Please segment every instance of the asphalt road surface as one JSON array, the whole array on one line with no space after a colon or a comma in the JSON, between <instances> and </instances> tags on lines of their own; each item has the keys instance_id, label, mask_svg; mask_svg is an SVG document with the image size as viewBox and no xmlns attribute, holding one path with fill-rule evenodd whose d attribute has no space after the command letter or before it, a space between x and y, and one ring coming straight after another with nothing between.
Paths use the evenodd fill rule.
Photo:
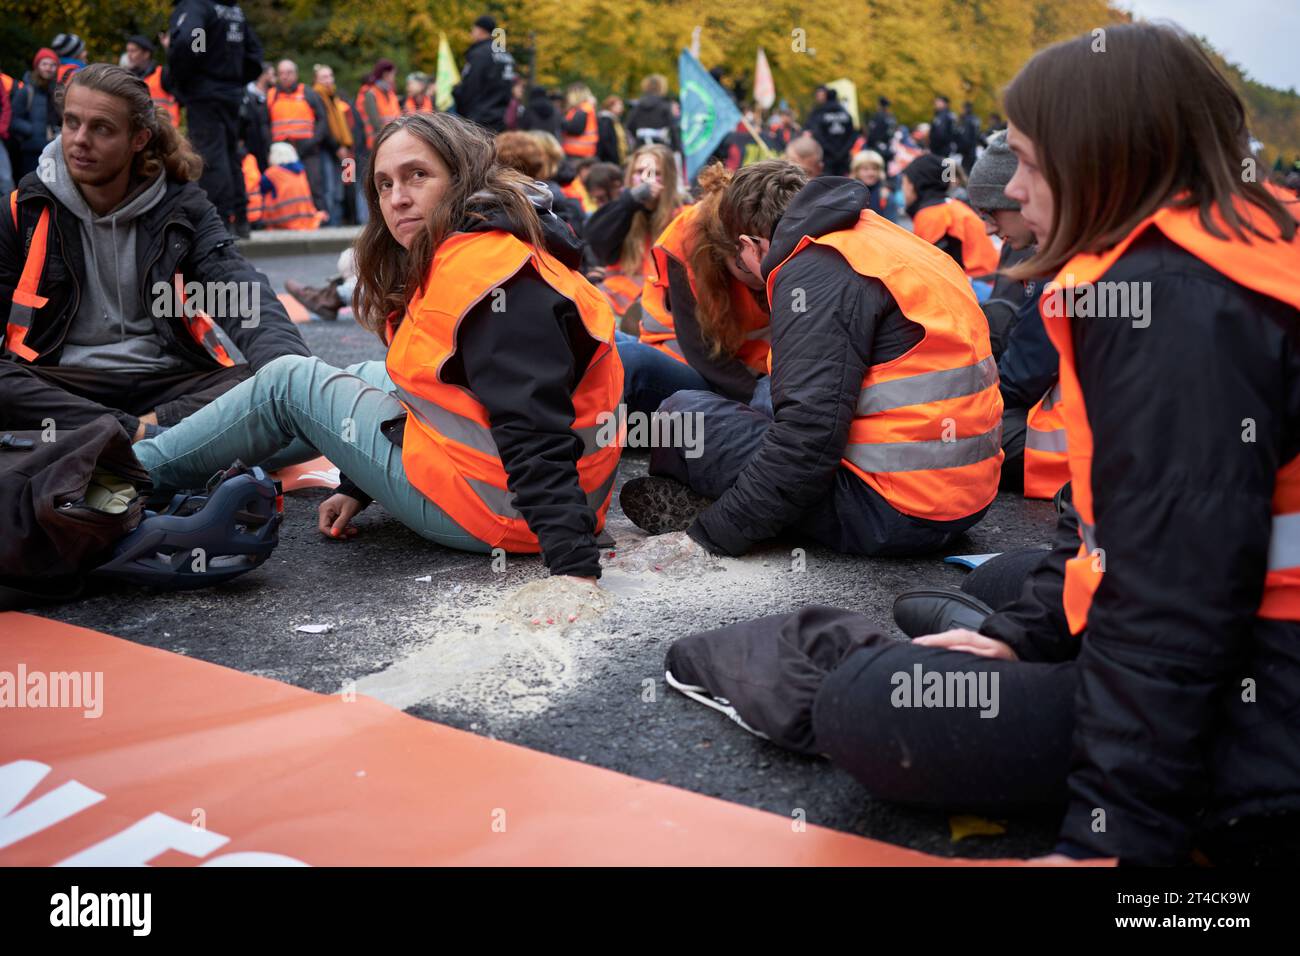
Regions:
<instances>
[{"instance_id":1,"label":"asphalt road surface","mask_svg":"<svg viewBox=\"0 0 1300 956\"><path fill-rule=\"evenodd\" d=\"M356 520L362 533L350 542L329 541L317 533L315 511L326 492L310 490L286 497L286 517L277 551L264 567L220 588L174 595L120 588L38 611L50 617L322 693L334 693L351 683L422 718L709 795L823 825L942 855L1027 856L1050 851L1057 821L1052 811L1001 819L1005 834L953 840L948 814L904 808L874 800L849 776L822 760L794 756L748 734L721 715L681 696L663 683L663 655L675 637L817 602L859 610L896 635L889 610L895 594L911 586L959 584L963 572L937 557L913 560L873 560L843 557L791 538L711 573L616 575L615 606L599 626L563 635L505 636L482 624L482 609L545 573L536 557L511 556L505 568L493 567L489 557L444 550L415 536L374 505ZM1052 505L1001 494L983 521L949 553L983 553L1047 543L1055 517ZM378 341L350 321L301 326L311 349L337 366L383 355ZM289 276L315 285L333 270L336 254L259 260L278 290ZM635 552L645 539L618 510L616 493L609 520L616 556ZM628 453L618 483L646 472L646 454ZM324 624L325 634L296 631L302 624ZM795 571L792 553L804 547L803 571Z\"/></svg>"}]
</instances>

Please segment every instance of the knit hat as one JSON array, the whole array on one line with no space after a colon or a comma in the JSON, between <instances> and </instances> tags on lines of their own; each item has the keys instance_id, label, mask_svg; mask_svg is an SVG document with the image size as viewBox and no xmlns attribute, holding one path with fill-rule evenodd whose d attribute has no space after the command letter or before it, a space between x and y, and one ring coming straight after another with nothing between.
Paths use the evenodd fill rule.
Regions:
<instances>
[{"instance_id":1,"label":"knit hat","mask_svg":"<svg viewBox=\"0 0 1300 956\"><path fill-rule=\"evenodd\" d=\"M136 34L129 36L126 42L137 45L142 49L152 54L156 51L153 42L143 35Z\"/></svg>"},{"instance_id":2,"label":"knit hat","mask_svg":"<svg viewBox=\"0 0 1300 956\"><path fill-rule=\"evenodd\" d=\"M1019 162L1006 144L1006 131L1000 131L989 138L987 147L973 167L969 175L967 190L971 205L978 210L1008 209L1017 211L1021 208L1019 203L1005 195L1004 189L1016 172Z\"/></svg>"},{"instance_id":3,"label":"knit hat","mask_svg":"<svg viewBox=\"0 0 1300 956\"><path fill-rule=\"evenodd\" d=\"M473 25L482 29L491 34L497 27L497 23L495 19L489 15L484 15L479 17L475 20Z\"/></svg>"},{"instance_id":4,"label":"knit hat","mask_svg":"<svg viewBox=\"0 0 1300 956\"><path fill-rule=\"evenodd\" d=\"M51 47L59 58L69 58L74 57L80 52L84 51L84 43L78 35L69 33L60 33L53 40Z\"/></svg>"},{"instance_id":5,"label":"knit hat","mask_svg":"<svg viewBox=\"0 0 1300 956\"><path fill-rule=\"evenodd\" d=\"M32 68L34 71L42 58L49 58L55 60L57 65L59 57L51 48L42 48L37 51L32 60Z\"/></svg>"},{"instance_id":6,"label":"knit hat","mask_svg":"<svg viewBox=\"0 0 1300 956\"><path fill-rule=\"evenodd\" d=\"M935 154L927 152L915 159L904 169L903 174L911 183L918 197L923 199L933 195L942 195L947 192L949 181L944 179L944 160Z\"/></svg>"}]
</instances>

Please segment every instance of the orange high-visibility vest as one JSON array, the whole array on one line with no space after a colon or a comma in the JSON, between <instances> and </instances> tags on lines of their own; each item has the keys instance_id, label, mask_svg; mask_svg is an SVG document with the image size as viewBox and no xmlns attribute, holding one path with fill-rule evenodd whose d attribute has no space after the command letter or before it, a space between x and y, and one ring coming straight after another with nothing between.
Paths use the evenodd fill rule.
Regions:
<instances>
[{"instance_id":1,"label":"orange high-visibility vest","mask_svg":"<svg viewBox=\"0 0 1300 956\"><path fill-rule=\"evenodd\" d=\"M282 166L271 165L264 173L274 187L274 195L269 191L262 196L262 221L266 229L314 230L318 228L324 214L316 210L311 196L310 187L305 171L294 172Z\"/></svg>"},{"instance_id":2,"label":"orange high-visibility vest","mask_svg":"<svg viewBox=\"0 0 1300 956\"><path fill-rule=\"evenodd\" d=\"M407 96L402 100L402 114L408 114L419 112L430 112L434 111L434 105L431 97L426 95L418 97Z\"/></svg>"},{"instance_id":3,"label":"orange high-visibility vest","mask_svg":"<svg viewBox=\"0 0 1300 956\"><path fill-rule=\"evenodd\" d=\"M562 146L564 153L568 156L576 158L595 156L598 143L598 128L597 107L594 101L588 101L568 110L565 116L566 122L571 121L575 113L581 110L585 112L586 120L583 132L577 135L564 134L562 138Z\"/></svg>"},{"instance_id":4,"label":"orange high-visibility vest","mask_svg":"<svg viewBox=\"0 0 1300 956\"><path fill-rule=\"evenodd\" d=\"M175 97L164 89L162 82L162 66L155 66L154 70L143 79L148 87L155 106L166 110L171 119L173 126L179 129L181 121L181 109Z\"/></svg>"},{"instance_id":5,"label":"orange high-visibility vest","mask_svg":"<svg viewBox=\"0 0 1300 956\"><path fill-rule=\"evenodd\" d=\"M918 211L913 219L913 232L932 244L938 244L945 236L950 236L961 242L963 267L967 275L973 278L987 276L997 271L999 255L987 233L981 219L970 207L958 200L949 198L945 202L924 208Z\"/></svg>"},{"instance_id":6,"label":"orange high-visibility vest","mask_svg":"<svg viewBox=\"0 0 1300 956\"><path fill-rule=\"evenodd\" d=\"M29 362L35 362L40 355L24 342L32 327L36 310L45 307L49 298L39 294L38 289L47 257L51 206L46 203L41 210L13 296L5 334L5 347L13 354ZM180 308L177 316L193 340L201 346L221 365L231 366L235 364L225 347L215 324L205 312L185 315L184 280L178 270L173 276ZM16 190L10 192L10 208L15 230L19 228Z\"/></svg>"},{"instance_id":7,"label":"orange high-visibility vest","mask_svg":"<svg viewBox=\"0 0 1300 956\"><path fill-rule=\"evenodd\" d=\"M580 176L575 176L570 183L560 188L562 194L568 198L577 200L585 213L589 214L595 211L596 207L595 203L591 198Z\"/></svg>"},{"instance_id":8,"label":"orange high-visibility vest","mask_svg":"<svg viewBox=\"0 0 1300 956\"><path fill-rule=\"evenodd\" d=\"M373 152L376 136L388 123L398 118L401 114L400 104L395 91L381 89L378 85L365 84L359 89L357 106L362 118L365 133L367 148ZM365 107L365 94L373 93L380 118L380 124L378 128L372 126L368 111Z\"/></svg>"},{"instance_id":9,"label":"orange high-visibility vest","mask_svg":"<svg viewBox=\"0 0 1300 956\"><path fill-rule=\"evenodd\" d=\"M906 318L926 330L922 341L902 356L866 370L841 463L884 497L898 512L938 521L962 519L985 508L997 493L1002 461L1001 432L1003 405L986 321L969 283L949 255L866 208L854 227L818 237L803 236L793 252L767 276L769 301L782 267L813 242L836 250L860 276L881 280Z\"/></svg>"},{"instance_id":10,"label":"orange high-visibility vest","mask_svg":"<svg viewBox=\"0 0 1300 956\"><path fill-rule=\"evenodd\" d=\"M1137 225L1126 238L1103 254L1081 254L1069 260L1039 302L1046 329L1060 356L1060 371L1073 505L1079 516L1081 542L1078 555L1066 563L1063 601L1070 630L1077 635L1086 629L1090 606L1105 572L1099 543L1104 540L1105 529L1096 529L1091 486L1093 439L1076 366L1070 320L1061 289L1098 281L1122 256L1135 239L1151 226L1235 283L1300 309L1300 237L1284 243L1275 223L1254 206L1240 204L1241 215L1274 242L1254 237L1249 244L1235 237L1216 208L1212 218L1227 239L1216 238L1201 226L1198 208L1163 207ZM1272 504L1273 522L1263 596L1257 615L1266 619L1300 621L1300 459L1299 455L1279 467Z\"/></svg>"},{"instance_id":11,"label":"orange high-visibility vest","mask_svg":"<svg viewBox=\"0 0 1300 956\"><path fill-rule=\"evenodd\" d=\"M285 93L277 87L272 87L267 95L267 99L271 123L271 139L276 142L283 141L292 142L310 140L314 132L316 117L306 97L304 85L300 82L293 91Z\"/></svg>"},{"instance_id":12,"label":"orange high-visibility vest","mask_svg":"<svg viewBox=\"0 0 1300 956\"><path fill-rule=\"evenodd\" d=\"M652 247L642 291L643 314L640 323L640 341L653 346L685 364L689 364L678 344L668 298L670 257L685 266L693 292L695 287L693 270L690 265L690 249L693 244L694 220L700 206L692 205L682 209L669 224ZM739 324L745 340L735 356L754 371L761 374L766 372L770 340L770 314L756 298L748 287L728 273L733 320Z\"/></svg>"},{"instance_id":13,"label":"orange high-visibility vest","mask_svg":"<svg viewBox=\"0 0 1300 956\"><path fill-rule=\"evenodd\" d=\"M1023 459L1023 494L1029 498L1051 499L1070 480L1065 423L1061 407L1061 387L1059 381L1028 411Z\"/></svg>"},{"instance_id":14,"label":"orange high-visibility vest","mask_svg":"<svg viewBox=\"0 0 1300 956\"><path fill-rule=\"evenodd\" d=\"M641 294L644 276L630 276L622 272L616 264L606 267L605 277L595 286L605 297L616 315L622 317Z\"/></svg>"},{"instance_id":15,"label":"orange high-visibility vest","mask_svg":"<svg viewBox=\"0 0 1300 956\"><path fill-rule=\"evenodd\" d=\"M250 223L260 221L262 217L262 207L263 203L260 185L261 173L256 160L251 153L246 153L242 161L242 170L244 178L247 201L247 219Z\"/></svg>"},{"instance_id":16,"label":"orange high-visibility vest","mask_svg":"<svg viewBox=\"0 0 1300 956\"><path fill-rule=\"evenodd\" d=\"M546 252L501 231L454 234L437 247L425 287L427 292L410 303L388 351L386 363L398 397L410 413L401 454L408 481L468 532L485 543L516 552L538 552L539 540L512 503L507 474L493 438L488 411L469 389L443 378L442 371L455 352L457 328L468 313L529 263L552 288L575 304L586 330L599 345L572 396L575 414L571 428L584 445L576 463L579 482L596 517L596 530L603 528L620 455L619 441L601 442L602 425L615 413L623 391L623 371L614 344L615 321L611 310L591 284Z\"/></svg>"},{"instance_id":17,"label":"orange high-visibility vest","mask_svg":"<svg viewBox=\"0 0 1300 956\"><path fill-rule=\"evenodd\" d=\"M56 85L61 85L73 73L81 68L77 63L66 63L59 66L56 72Z\"/></svg>"}]
</instances>

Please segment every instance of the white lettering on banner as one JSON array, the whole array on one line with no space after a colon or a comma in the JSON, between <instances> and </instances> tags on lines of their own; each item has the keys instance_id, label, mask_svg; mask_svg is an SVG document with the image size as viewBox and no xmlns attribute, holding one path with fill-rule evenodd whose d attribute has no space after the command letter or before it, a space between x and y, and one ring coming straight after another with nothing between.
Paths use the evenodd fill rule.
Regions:
<instances>
[{"instance_id":1,"label":"white lettering on banner","mask_svg":"<svg viewBox=\"0 0 1300 956\"><path fill-rule=\"evenodd\" d=\"M76 781L69 781L21 808L17 809L51 770L51 766L32 760L17 760L0 766L0 848L4 848L56 825L107 797ZM231 837L209 830L196 827L160 812L155 812L122 830L60 861L57 866L146 866L150 860L168 850L176 850L195 857L205 857L230 841ZM309 866L306 862L285 855L253 851L227 853L204 862L202 866Z\"/></svg>"},{"instance_id":2,"label":"white lettering on banner","mask_svg":"<svg viewBox=\"0 0 1300 956\"><path fill-rule=\"evenodd\" d=\"M31 760L18 760L0 766L0 849L56 824L105 799L105 795L92 790L75 781L70 781L43 795L21 809L17 809L51 770L48 765Z\"/></svg>"},{"instance_id":3,"label":"white lettering on banner","mask_svg":"<svg viewBox=\"0 0 1300 956\"><path fill-rule=\"evenodd\" d=\"M146 866L149 860L168 850L176 850L197 857L205 856L228 842L230 838L212 831L196 829L189 824L161 813L156 812L119 832L59 862L56 866Z\"/></svg>"}]
</instances>

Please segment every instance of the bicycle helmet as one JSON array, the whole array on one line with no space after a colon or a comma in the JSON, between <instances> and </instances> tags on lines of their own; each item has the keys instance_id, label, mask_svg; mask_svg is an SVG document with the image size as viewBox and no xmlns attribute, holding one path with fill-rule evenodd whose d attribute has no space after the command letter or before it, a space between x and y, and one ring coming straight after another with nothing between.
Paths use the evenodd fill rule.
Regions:
<instances>
[{"instance_id":1,"label":"bicycle helmet","mask_svg":"<svg viewBox=\"0 0 1300 956\"><path fill-rule=\"evenodd\" d=\"M146 511L138 527L119 542L110 560L94 570L93 575L166 590L189 590L222 583L261 566L278 544L278 530L283 518L282 488L259 467L249 468L237 460L231 467L214 475L203 493L178 493L161 512Z\"/></svg>"}]
</instances>

